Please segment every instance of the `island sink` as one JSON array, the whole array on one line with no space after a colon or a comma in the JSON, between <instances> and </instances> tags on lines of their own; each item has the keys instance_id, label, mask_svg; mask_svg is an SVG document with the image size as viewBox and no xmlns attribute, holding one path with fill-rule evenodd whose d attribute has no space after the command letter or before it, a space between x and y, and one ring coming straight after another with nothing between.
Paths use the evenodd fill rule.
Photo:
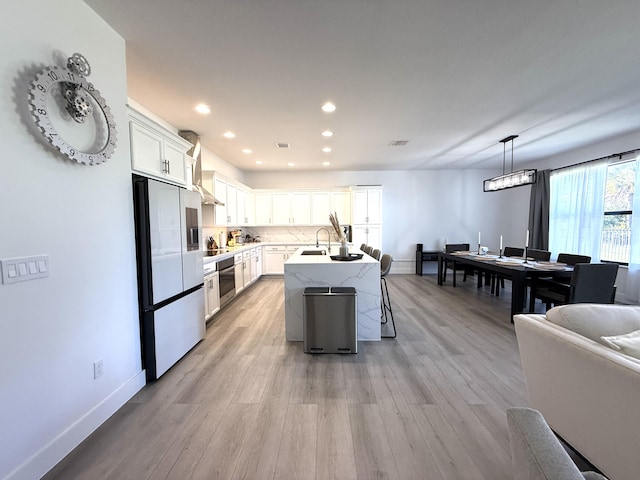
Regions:
<instances>
[{"instance_id":1,"label":"island sink","mask_svg":"<svg viewBox=\"0 0 640 480\"><path fill-rule=\"evenodd\" d=\"M305 250L301 252L300 255L326 255L326 250Z\"/></svg>"}]
</instances>

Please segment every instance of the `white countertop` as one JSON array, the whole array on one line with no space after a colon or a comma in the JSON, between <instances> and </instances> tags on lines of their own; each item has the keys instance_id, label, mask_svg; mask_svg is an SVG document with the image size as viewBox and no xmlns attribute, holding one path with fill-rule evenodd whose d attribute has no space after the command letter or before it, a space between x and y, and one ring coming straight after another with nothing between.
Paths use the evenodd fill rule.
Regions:
<instances>
[{"instance_id":1,"label":"white countertop","mask_svg":"<svg viewBox=\"0 0 640 480\"><path fill-rule=\"evenodd\" d=\"M203 263L205 264L222 260L232 257L236 253L247 251L257 247L268 246L304 246L304 250L311 249L316 249L315 245L303 242L255 242L231 247L227 247L227 251L213 256L208 255L206 250L203 251ZM338 255L339 244L332 244L332 248L331 255ZM350 246L351 252L360 253L364 253L352 246ZM298 255L303 250L299 249L294 255ZM321 245L320 249L326 249L326 245L324 246ZM304 258L315 257L313 256L302 256ZM307 262L310 263L320 263L318 262Z\"/></svg>"},{"instance_id":2,"label":"white countertop","mask_svg":"<svg viewBox=\"0 0 640 480\"><path fill-rule=\"evenodd\" d=\"M327 249L326 245L318 247L312 246L305 246L301 247L290 257L286 260L285 265L298 265L331 264L353 264L374 263L378 263L378 261L372 257L366 254L354 246L349 246L349 252L363 254L362 259L347 261L332 260L330 256L339 254L339 244L332 244L330 253ZM322 250L326 251L326 255L302 255L302 252L308 250Z\"/></svg>"}]
</instances>

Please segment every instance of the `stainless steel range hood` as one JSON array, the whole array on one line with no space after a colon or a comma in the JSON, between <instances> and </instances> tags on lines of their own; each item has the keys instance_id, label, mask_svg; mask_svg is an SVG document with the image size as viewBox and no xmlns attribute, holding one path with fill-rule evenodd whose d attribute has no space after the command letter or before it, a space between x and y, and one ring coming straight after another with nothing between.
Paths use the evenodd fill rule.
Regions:
<instances>
[{"instance_id":1,"label":"stainless steel range hood","mask_svg":"<svg viewBox=\"0 0 640 480\"><path fill-rule=\"evenodd\" d=\"M190 142L194 147L186 153L195 159L192 169L192 189L200 194L202 199L202 204L208 204L224 206L224 204L216 198L202 186L202 172L201 149L200 136L192 131L178 131L179 135L186 140Z\"/></svg>"}]
</instances>

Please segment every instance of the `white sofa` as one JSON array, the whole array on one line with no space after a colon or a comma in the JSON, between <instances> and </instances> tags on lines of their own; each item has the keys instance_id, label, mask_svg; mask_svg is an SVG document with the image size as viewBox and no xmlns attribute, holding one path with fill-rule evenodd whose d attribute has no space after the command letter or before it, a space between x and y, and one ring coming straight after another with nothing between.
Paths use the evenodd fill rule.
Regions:
<instances>
[{"instance_id":1,"label":"white sofa","mask_svg":"<svg viewBox=\"0 0 640 480\"><path fill-rule=\"evenodd\" d=\"M601 337L626 334L640 329L640 307L609 305L574 304L553 308L545 315L523 314L513 317L531 407L541 412L552 429L612 480L640 480L640 360L611 349Z\"/></svg>"}]
</instances>

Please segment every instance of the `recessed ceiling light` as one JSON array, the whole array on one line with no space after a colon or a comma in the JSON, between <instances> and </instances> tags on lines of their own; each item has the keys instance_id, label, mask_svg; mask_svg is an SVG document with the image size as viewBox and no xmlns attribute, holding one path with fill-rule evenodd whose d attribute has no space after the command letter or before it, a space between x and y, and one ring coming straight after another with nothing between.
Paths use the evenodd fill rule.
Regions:
<instances>
[{"instance_id":1,"label":"recessed ceiling light","mask_svg":"<svg viewBox=\"0 0 640 480\"><path fill-rule=\"evenodd\" d=\"M294 167L295 165L295 163L291 162L290 161L287 165L290 167Z\"/></svg>"},{"instance_id":2,"label":"recessed ceiling light","mask_svg":"<svg viewBox=\"0 0 640 480\"><path fill-rule=\"evenodd\" d=\"M334 134L334 132L329 130L326 130L322 132L322 136L327 137L332 137Z\"/></svg>"},{"instance_id":3,"label":"recessed ceiling light","mask_svg":"<svg viewBox=\"0 0 640 480\"><path fill-rule=\"evenodd\" d=\"M331 102L327 102L322 106L322 110L327 113L330 113L335 111L336 110L336 106L332 103Z\"/></svg>"},{"instance_id":4,"label":"recessed ceiling light","mask_svg":"<svg viewBox=\"0 0 640 480\"><path fill-rule=\"evenodd\" d=\"M223 136L228 139L232 139L236 137L235 133L231 132L232 131L228 131L224 133Z\"/></svg>"},{"instance_id":5,"label":"recessed ceiling light","mask_svg":"<svg viewBox=\"0 0 640 480\"><path fill-rule=\"evenodd\" d=\"M252 150L248 148L245 148L241 151L246 154L251 154L252 152Z\"/></svg>"},{"instance_id":6,"label":"recessed ceiling light","mask_svg":"<svg viewBox=\"0 0 640 480\"><path fill-rule=\"evenodd\" d=\"M263 163L263 161L261 160L256 160L255 164L256 163L258 165L262 165Z\"/></svg>"},{"instance_id":7,"label":"recessed ceiling light","mask_svg":"<svg viewBox=\"0 0 640 480\"><path fill-rule=\"evenodd\" d=\"M199 113L202 114L209 114L211 111L209 106L205 104L197 104L194 109Z\"/></svg>"},{"instance_id":8,"label":"recessed ceiling light","mask_svg":"<svg viewBox=\"0 0 640 480\"><path fill-rule=\"evenodd\" d=\"M323 152L328 153L332 151L331 147L323 147L322 150Z\"/></svg>"},{"instance_id":9,"label":"recessed ceiling light","mask_svg":"<svg viewBox=\"0 0 640 480\"><path fill-rule=\"evenodd\" d=\"M324 166L329 166L330 164L330 162L326 161L321 164Z\"/></svg>"}]
</instances>

